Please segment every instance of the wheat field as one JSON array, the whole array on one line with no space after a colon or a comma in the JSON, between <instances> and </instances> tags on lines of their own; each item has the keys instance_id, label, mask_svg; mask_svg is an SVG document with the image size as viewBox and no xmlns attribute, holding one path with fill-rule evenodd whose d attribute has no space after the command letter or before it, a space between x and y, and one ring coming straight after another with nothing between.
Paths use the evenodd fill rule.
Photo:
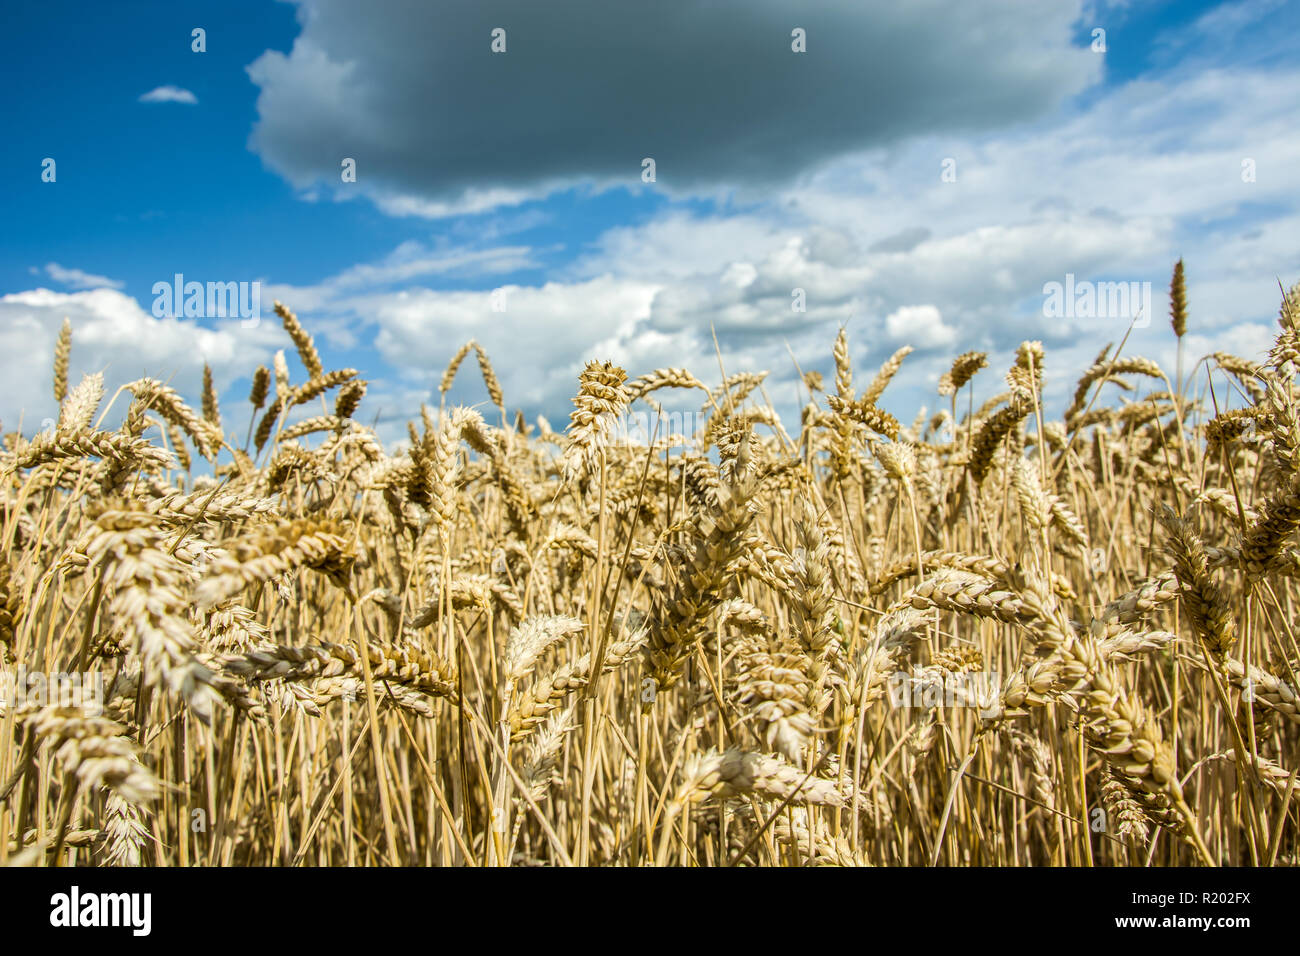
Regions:
<instances>
[{"instance_id":1,"label":"wheat field","mask_svg":"<svg viewBox=\"0 0 1300 956\"><path fill-rule=\"evenodd\" d=\"M487 353L470 341L441 378L442 408L419 408L402 449L388 451L362 422L366 384L353 369L327 371L299 318L276 303L297 360L255 370L248 408L221 408L209 373L198 410L160 380L141 379L106 397L102 374L67 382L76 333L65 324L52 364L58 424L30 437L8 433L0 463L0 697L0 864L120 866L365 865L540 866L1295 865L1300 824L1297 577L1300 573L1300 284L1283 295L1276 342L1265 363L1225 354L1182 356L1188 310L1180 262L1170 290L1180 369L1173 375L1113 342L1095 358L1061 419L1045 415L1042 382L1055 371L1040 342L1023 342L992 399L975 404L974 387L1002 373L979 351L960 354L938 384L941 412L901 424L880 402L909 349L867 372L851 367L846 333L829 344L835 381L804 373L806 403L797 429L777 417L758 374L731 370L706 381L675 367L634 376L607 361L586 364L566 430L510 412ZM627 441L618 426L635 409L654 418L667 399L700 407L693 433ZM447 406L446 395L474 357L491 401L481 409Z\"/></svg>"}]
</instances>

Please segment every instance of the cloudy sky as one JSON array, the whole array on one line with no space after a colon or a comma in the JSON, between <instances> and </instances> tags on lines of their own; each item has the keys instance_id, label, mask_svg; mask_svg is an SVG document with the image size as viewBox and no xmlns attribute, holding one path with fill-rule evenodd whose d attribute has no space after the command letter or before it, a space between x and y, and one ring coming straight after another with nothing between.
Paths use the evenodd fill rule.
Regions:
<instances>
[{"instance_id":1,"label":"cloudy sky","mask_svg":"<svg viewBox=\"0 0 1300 956\"><path fill-rule=\"evenodd\" d=\"M362 416L391 438L432 398L447 359L472 336L492 354L510 405L562 424L583 362L611 358L635 375L663 365L688 366L710 383L725 370L769 370L768 395L788 415L798 409L797 368L829 372L835 331L847 325L856 366L869 372L905 343L916 347L884 403L909 421L957 352L986 348L1003 367L1021 339L1044 341L1050 394L1058 400L1103 344L1124 336L1129 315L1047 315L1045 283L1151 282L1154 318L1125 347L1173 366L1165 289L1176 258L1187 261L1192 351L1262 355L1270 341L1281 283L1300 281L1300 71L1291 48L1300 30L1300 3L1281 0L983 0L664 0L651 4L618 0L307 0L221 3L44 4L14 7L0 45L12 81L0 90L6 143L0 154L0 421L29 433L54 412L49 359L64 315L74 324L73 375L104 369L110 387L147 373L195 396L204 360L213 365L228 423L241 423L250 372L289 343L269 307L277 297L299 312L332 367L354 366L372 383ZM157 315L155 284L186 281L259 284L264 320ZM451 399L473 405L486 399L478 377L462 373Z\"/></svg>"}]
</instances>

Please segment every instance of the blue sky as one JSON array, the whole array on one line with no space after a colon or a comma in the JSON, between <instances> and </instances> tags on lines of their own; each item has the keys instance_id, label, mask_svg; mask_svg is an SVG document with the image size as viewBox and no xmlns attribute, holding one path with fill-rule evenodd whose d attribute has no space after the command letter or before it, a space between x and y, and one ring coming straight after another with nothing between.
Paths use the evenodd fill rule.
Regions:
<instances>
[{"instance_id":1,"label":"blue sky","mask_svg":"<svg viewBox=\"0 0 1300 956\"><path fill-rule=\"evenodd\" d=\"M366 406L392 438L433 390L448 357L471 335L485 344L502 374L509 402L562 424L578 370L587 358L613 358L635 373L683 364L715 379L714 331L727 369L770 369L771 398L795 411L795 367L828 369L835 329L847 323L858 365L870 371L903 343L917 346L889 399L910 418L955 353L978 346L1006 358L1022 338L1043 339L1057 395L1105 341L1124 335L1114 322L1062 323L1042 316L1042 283L1065 278L1152 282L1159 298L1178 255L1188 258L1195 345L1252 354L1266 347L1278 283L1300 280L1299 78L1290 46L1300 27L1300 4L1287 2L959 3L768 2L662 3L648 21L644 5L575 0L568 4L311 0L232 3L52 3L11 8L0 50L14 78L3 90L5 147L0 153L0 365L11 386L0 403L6 429L50 415L49 354L64 314L74 321L74 373L103 369L111 386L148 372L193 395L206 358L230 403L240 401L252 368L289 344L272 316L253 330L222 318L160 319L151 314L153 284L181 273L194 281L261 282L265 308L282 297L314 332L329 365L357 367L372 384ZM1171 350L1163 299L1131 348L1167 363ZM482 386L465 374L452 399L481 402ZM188 91L187 102L141 100L166 87ZM807 53L790 51L790 27L807 27ZM642 157L656 157L658 182L640 182ZM357 183L340 181L340 158L357 159ZM489 51L492 26L507 29L506 53ZM791 313L791 289L805 289L808 311ZM504 286L507 311L493 312L489 294ZM192 28L206 30L206 52L191 51ZM40 179L45 157L58 163L55 183ZM1096 27L1106 30L1106 52L1089 49ZM944 160L955 160L956 182L940 179Z\"/></svg>"}]
</instances>

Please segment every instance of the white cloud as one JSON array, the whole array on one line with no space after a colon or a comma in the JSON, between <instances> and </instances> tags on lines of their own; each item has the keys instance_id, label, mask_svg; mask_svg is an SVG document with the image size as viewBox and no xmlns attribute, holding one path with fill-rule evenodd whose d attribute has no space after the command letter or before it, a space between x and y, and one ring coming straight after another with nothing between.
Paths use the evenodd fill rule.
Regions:
<instances>
[{"instance_id":1,"label":"white cloud","mask_svg":"<svg viewBox=\"0 0 1300 956\"><path fill-rule=\"evenodd\" d=\"M674 209L641 225L612 227L601 234L590 251L581 256L568 270L573 277L589 277L608 273L671 280L719 270L736 261L763 257L775 245L797 236L797 231L784 229L769 215L734 214L696 217Z\"/></svg>"},{"instance_id":2,"label":"white cloud","mask_svg":"<svg viewBox=\"0 0 1300 956\"><path fill-rule=\"evenodd\" d=\"M0 415L7 428L17 428L20 419L27 434L39 429L42 419L58 415L52 388L52 360L57 334L65 316L71 321L72 335L69 382L74 385L86 372L105 371L106 396L111 397L119 386L145 375L167 381L194 402L198 400L203 362L211 363L218 388L223 388L269 358L284 336L276 323L264 322L256 329L243 329L237 319L222 323L215 328L202 327L189 320L153 317L133 298L111 289L66 293L40 289L0 296L0 378L7 386L0 394ZM106 420L115 426L127 410L120 399Z\"/></svg>"},{"instance_id":3,"label":"white cloud","mask_svg":"<svg viewBox=\"0 0 1300 956\"><path fill-rule=\"evenodd\" d=\"M461 196L449 201L428 200L414 195L379 192L374 196L375 206L388 215L401 218L414 217L433 219L477 214L499 208L517 206L531 200L543 197L549 189L545 188L528 190L499 188L485 189L467 188ZM556 183L554 188L559 188L561 184Z\"/></svg>"},{"instance_id":4,"label":"white cloud","mask_svg":"<svg viewBox=\"0 0 1300 956\"><path fill-rule=\"evenodd\" d=\"M163 103L170 102L194 105L198 103L198 99L191 91L171 85L163 85L141 95L138 101L145 103Z\"/></svg>"},{"instance_id":5,"label":"white cloud","mask_svg":"<svg viewBox=\"0 0 1300 956\"><path fill-rule=\"evenodd\" d=\"M57 263L51 262L44 267L45 273L52 279L61 284L78 290L96 288L105 288L120 289L126 285L123 281L89 273L79 269L63 267Z\"/></svg>"},{"instance_id":6,"label":"white cloud","mask_svg":"<svg viewBox=\"0 0 1300 956\"><path fill-rule=\"evenodd\" d=\"M630 366L657 360L674 365L687 336L642 337L657 285L603 277L572 284L548 283L538 288L503 286L505 312L494 312L492 291L436 291L423 289L376 296L367 303L379 329L374 344L388 363L435 386L447 361L464 341L475 337L489 352L510 405L559 412L573 393L579 371L587 359L608 359ZM475 370L467 366L460 374L472 382ZM475 391L469 398L477 402L482 391Z\"/></svg>"},{"instance_id":7,"label":"white cloud","mask_svg":"<svg viewBox=\"0 0 1300 956\"><path fill-rule=\"evenodd\" d=\"M281 300L302 311L345 312L355 305L350 296L375 291L385 286L410 283L419 279L460 279L499 276L539 266L532 249L526 246L495 247L482 249L463 247L442 247L431 249L419 242L413 240L401 244L379 262L357 264L312 286L294 286L283 284L264 284L264 298Z\"/></svg>"},{"instance_id":8,"label":"white cloud","mask_svg":"<svg viewBox=\"0 0 1300 956\"><path fill-rule=\"evenodd\" d=\"M911 345L918 349L927 349L950 346L958 339L956 330L944 324L939 310L934 305L903 306L886 316L885 324L888 335L901 345Z\"/></svg>"}]
</instances>

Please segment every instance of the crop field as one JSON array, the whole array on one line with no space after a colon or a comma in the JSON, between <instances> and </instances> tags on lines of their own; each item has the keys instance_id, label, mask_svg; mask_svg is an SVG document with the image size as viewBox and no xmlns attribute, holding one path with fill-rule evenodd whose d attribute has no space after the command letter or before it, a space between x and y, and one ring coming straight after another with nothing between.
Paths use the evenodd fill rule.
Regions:
<instances>
[{"instance_id":1,"label":"crop field","mask_svg":"<svg viewBox=\"0 0 1300 956\"><path fill-rule=\"evenodd\" d=\"M51 365L59 419L41 432L5 434L0 473L0 864L46 866L556 866L1295 865L1300 834L1300 614L1300 388L1300 285L1283 294L1275 343L1263 363L1223 353L1183 356L1187 306L1181 262L1170 285L1179 369L1164 369L1113 341L1081 376L1063 416L1047 415L1043 379L1067 374L1037 342L1022 343L1009 369L966 351L937 384L939 413L900 421L886 391L910 351L903 348L877 368L851 368L846 332L825 344L834 380L807 372L800 421L780 420L755 371L621 368L594 355L575 384L571 420L558 429L509 405L486 352L472 341L448 358L440 406L410 409L409 442L385 448L367 424L366 383L354 369L325 369L304 322L276 303L293 348L255 372L249 407L219 407L211 376L197 409L162 381L144 377L109 395L100 374L67 380L78 331L66 323ZM456 408L444 400L457 375L481 375L491 404Z\"/></svg>"}]
</instances>

